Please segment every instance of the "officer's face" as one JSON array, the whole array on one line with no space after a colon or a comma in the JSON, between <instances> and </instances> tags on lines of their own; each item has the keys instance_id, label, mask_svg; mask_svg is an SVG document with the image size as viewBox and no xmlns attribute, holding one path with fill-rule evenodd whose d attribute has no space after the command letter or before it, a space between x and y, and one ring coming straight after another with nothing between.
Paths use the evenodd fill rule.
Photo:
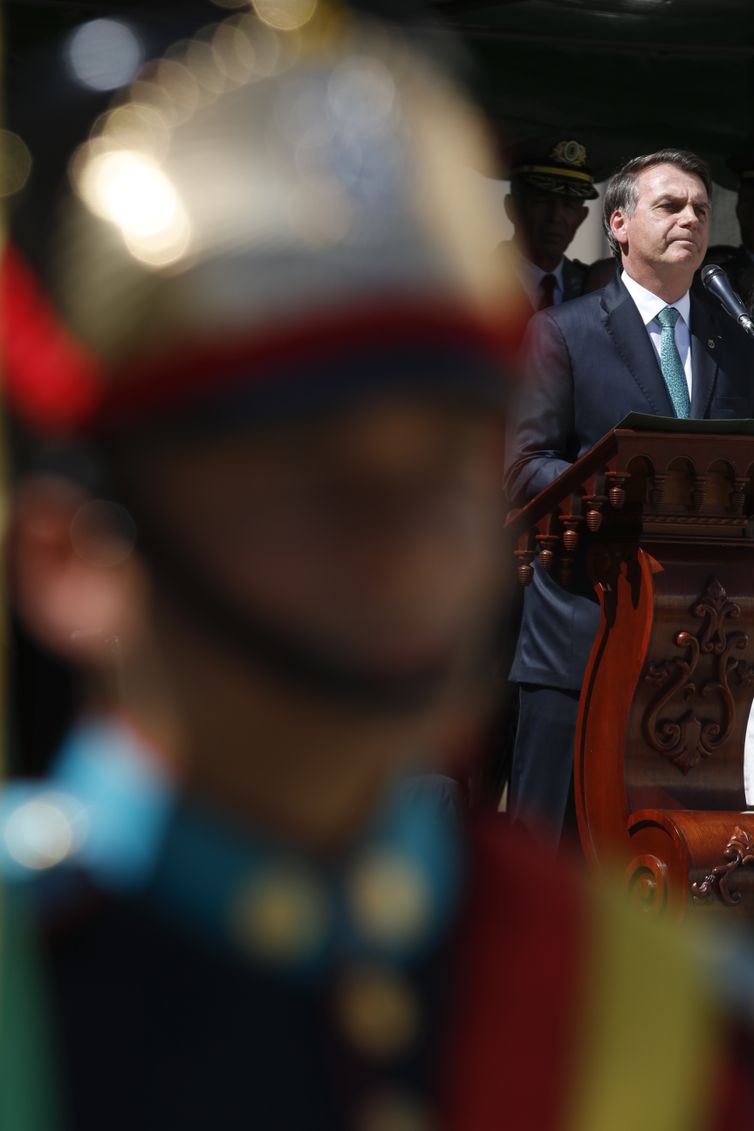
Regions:
<instances>
[{"instance_id":1,"label":"officer's face","mask_svg":"<svg viewBox=\"0 0 754 1131\"><path fill-rule=\"evenodd\" d=\"M646 169L637 178L638 199L632 213L617 211L611 219L611 227L621 245L626 266L634 268L633 277L638 277L643 270L662 275L671 273L682 278L683 289L687 289L697 268L702 264L709 238L710 207L707 192L701 178L668 164Z\"/></svg>"},{"instance_id":2,"label":"officer's face","mask_svg":"<svg viewBox=\"0 0 754 1131\"><path fill-rule=\"evenodd\" d=\"M174 555L183 556L210 586L250 621L259 616L346 666L352 664L379 677L413 673L439 661L454 665L488 625L500 586L501 442L499 422L481 413L449 405L396 400L375 403L326 419L198 441L142 456L136 472L136 487L151 526L158 524Z\"/></svg>"},{"instance_id":3,"label":"officer's face","mask_svg":"<svg viewBox=\"0 0 754 1131\"><path fill-rule=\"evenodd\" d=\"M558 264L575 236L576 232L588 213L586 205L579 200L526 187L517 195L511 207L511 217L515 226L516 236L528 258L544 270L552 269Z\"/></svg>"}]
</instances>

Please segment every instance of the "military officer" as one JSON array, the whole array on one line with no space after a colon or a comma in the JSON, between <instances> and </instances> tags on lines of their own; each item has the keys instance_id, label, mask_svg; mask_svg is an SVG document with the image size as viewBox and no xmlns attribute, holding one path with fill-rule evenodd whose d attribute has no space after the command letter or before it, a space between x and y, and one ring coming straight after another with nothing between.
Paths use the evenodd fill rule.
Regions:
<instances>
[{"instance_id":1,"label":"military officer","mask_svg":"<svg viewBox=\"0 0 754 1131\"><path fill-rule=\"evenodd\" d=\"M578 297L583 293L588 270L587 265L566 257L566 252L588 213L586 202L598 197L586 147L578 140L567 138L556 141L523 143L514 149L510 171L510 191L504 202L505 211L513 226L512 246L507 250L515 252L514 263L522 294L522 300L529 313Z\"/></svg>"}]
</instances>

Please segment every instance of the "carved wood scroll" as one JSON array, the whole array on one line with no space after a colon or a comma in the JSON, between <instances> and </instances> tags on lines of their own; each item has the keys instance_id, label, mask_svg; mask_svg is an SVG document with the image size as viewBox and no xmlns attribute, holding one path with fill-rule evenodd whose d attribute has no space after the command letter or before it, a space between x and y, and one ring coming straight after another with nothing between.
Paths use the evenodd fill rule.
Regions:
<instances>
[{"instance_id":1,"label":"carved wood scroll","mask_svg":"<svg viewBox=\"0 0 754 1131\"><path fill-rule=\"evenodd\" d=\"M703 622L696 634L685 630L677 631L673 641L684 654L667 660L649 662L644 680L660 688L659 693L647 711L643 723L645 737L650 747L669 759L685 774L703 758L711 757L730 737L736 720L736 705L733 688L754 682L754 665L732 654L749 646L749 634L729 627L741 614L741 606L729 599L719 579L712 577L692 611L692 616Z\"/></svg>"}]
</instances>

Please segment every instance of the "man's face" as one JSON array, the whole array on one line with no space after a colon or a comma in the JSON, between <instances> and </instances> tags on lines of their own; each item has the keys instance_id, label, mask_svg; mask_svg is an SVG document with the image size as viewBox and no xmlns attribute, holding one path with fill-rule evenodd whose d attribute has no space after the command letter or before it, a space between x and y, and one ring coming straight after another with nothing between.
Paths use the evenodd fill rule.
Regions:
<instances>
[{"instance_id":1,"label":"man's face","mask_svg":"<svg viewBox=\"0 0 754 1131\"><path fill-rule=\"evenodd\" d=\"M739 191L736 208L736 215L740 226L741 238L742 243L750 250L754 250L754 181L749 180L743 182Z\"/></svg>"},{"instance_id":2,"label":"man's face","mask_svg":"<svg viewBox=\"0 0 754 1131\"><path fill-rule=\"evenodd\" d=\"M706 188L699 177L667 163L644 170L637 178L638 199L634 210L631 214L618 210L611 219L611 227L622 248L624 261L633 277L641 280L641 273L649 271L660 277L669 274L683 277L686 290L690 284L694 273L703 261L709 238L710 206Z\"/></svg>"},{"instance_id":3,"label":"man's face","mask_svg":"<svg viewBox=\"0 0 754 1131\"><path fill-rule=\"evenodd\" d=\"M384 400L320 420L291 424L157 449L140 457L135 484L151 526L158 524L174 555L183 555L211 588L250 622L259 617L345 668L354 667L378 679L401 679L438 664L454 668L488 627L500 592L501 470L500 421L478 411L424 401Z\"/></svg>"},{"instance_id":4,"label":"man's face","mask_svg":"<svg viewBox=\"0 0 754 1131\"><path fill-rule=\"evenodd\" d=\"M523 186L515 198L510 197L509 215L515 227L516 239L528 259L544 270L552 270L561 260L588 212L587 206L580 200Z\"/></svg>"}]
</instances>

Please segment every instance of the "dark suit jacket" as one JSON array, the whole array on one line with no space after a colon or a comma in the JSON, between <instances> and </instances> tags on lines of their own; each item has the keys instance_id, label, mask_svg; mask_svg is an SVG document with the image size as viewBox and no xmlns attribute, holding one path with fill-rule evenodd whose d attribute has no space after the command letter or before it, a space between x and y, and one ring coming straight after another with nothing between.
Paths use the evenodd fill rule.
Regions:
<instances>
[{"instance_id":1,"label":"dark suit jacket","mask_svg":"<svg viewBox=\"0 0 754 1131\"><path fill-rule=\"evenodd\" d=\"M631 411L671 416L675 415L655 351L633 300L617 275L604 289L539 313L530 321L525 347L528 374L525 387L512 415L506 488L513 504L520 505L538 493ZM535 566L535 577L525 594L523 618L511 678L519 682L574 689L579 687L599 619L596 599L583 572L578 571L573 591L566 591L549 575ZM716 305L692 292L690 322L692 349L692 418L737 418L754 416L754 343Z\"/></svg>"},{"instance_id":2,"label":"dark suit jacket","mask_svg":"<svg viewBox=\"0 0 754 1131\"><path fill-rule=\"evenodd\" d=\"M563 267L563 302L569 301L582 295L589 270L588 266L578 260L572 260L565 257ZM519 256L520 254L512 241L504 241L496 248L496 253L505 259L506 271L510 269L511 256ZM521 309L526 311L533 315L536 311L522 285L520 291L520 301Z\"/></svg>"}]
</instances>

